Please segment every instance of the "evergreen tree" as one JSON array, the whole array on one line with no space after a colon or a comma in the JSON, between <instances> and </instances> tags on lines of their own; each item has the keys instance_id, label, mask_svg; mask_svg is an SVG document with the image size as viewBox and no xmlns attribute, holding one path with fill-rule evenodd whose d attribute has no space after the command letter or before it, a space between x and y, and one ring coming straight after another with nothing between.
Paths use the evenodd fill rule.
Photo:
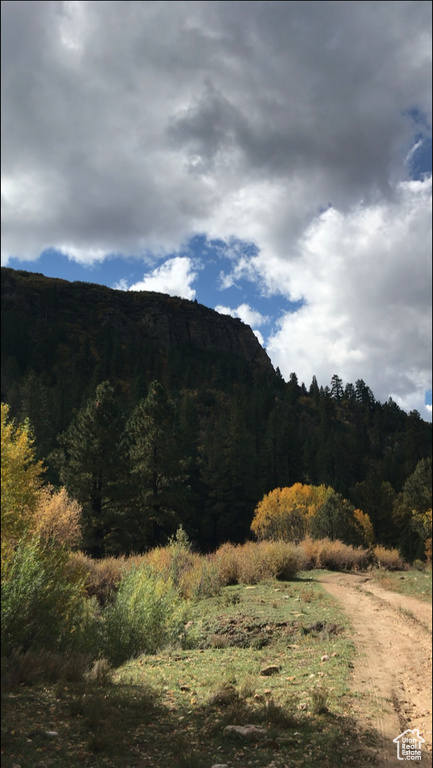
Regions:
<instances>
[{"instance_id":1,"label":"evergreen tree","mask_svg":"<svg viewBox=\"0 0 433 768\"><path fill-rule=\"evenodd\" d=\"M376 543L389 546L394 546L398 543L398 539L393 521L393 508L395 503L396 495L390 483L382 480L381 476L377 472L371 471L365 480L356 484L351 495L353 500L357 506L367 513L373 526Z\"/></svg>"},{"instance_id":2,"label":"evergreen tree","mask_svg":"<svg viewBox=\"0 0 433 768\"><path fill-rule=\"evenodd\" d=\"M342 379L337 376L339 375L334 374L331 381L331 397L339 402L342 399L344 392Z\"/></svg>"},{"instance_id":3,"label":"evergreen tree","mask_svg":"<svg viewBox=\"0 0 433 768\"><path fill-rule=\"evenodd\" d=\"M351 405L352 404L357 401L356 400L356 393L354 385L351 383L347 383L344 389L344 396L343 394L344 399L348 401Z\"/></svg>"},{"instance_id":4,"label":"evergreen tree","mask_svg":"<svg viewBox=\"0 0 433 768\"><path fill-rule=\"evenodd\" d=\"M239 542L244 540L247 535L258 493L257 488L257 456L253 436L247 426L247 415L245 403L238 399L232 400L225 397L219 399L220 406L213 419L209 422L204 436L203 457L203 478L207 487L206 515L202 525L206 546L211 549L228 540Z\"/></svg>"},{"instance_id":5,"label":"evergreen tree","mask_svg":"<svg viewBox=\"0 0 433 768\"><path fill-rule=\"evenodd\" d=\"M164 543L168 535L173 534L182 520L188 505L188 492L186 468L186 457L182 453L176 421L175 406L164 388L157 380L150 384L147 397L139 402L127 424L127 430L130 448L132 492L135 510L135 545L141 550L146 546Z\"/></svg>"},{"instance_id":6,"label":"evergreen tree","mask_svg":"<svg viewBox=\"0 0 433 768\"><path fill-rule=\"evenodd\" d=\"M320 395L320 391L317 380L316 376L313 376L311 384L309 390L309 394L312 398L316 405L319 401Z\"/></svg>"},{"instance_id":7,"label":"evergreen tree","mask_svg":"<svg viewBox=\"0 0 433 768\"><path fill-rule=\"evenodd\" d=\"M414 471L406 481L402 492L397 498L394 509L394 520L401 533L400 544L401 551L408 560L412 560L416 558L423 558L425 546L424 538L417 522L427 515L432 508L432 460L430 458L419 461Z\"/></svg>"},{"instance_id":8,"label":"evergreen tree","mask_svg":"<svg viewBox=\"0 0 433 768\"><path fill-rule=\"evenodd\" d=\"M182 458L188 491L188 504L182 511L182 524L190 540L199 541L200 520L205 504L205 485L201 477L202 461L200 452L201 436L201 428L198 410L195 400L195 394L185 389L181 394L181 400L178 411L178 431L177 442Z\"/></svg>"},{"instance_id":9,"label":"evergreen tree","mask_svg":"<svg viewBox=\"0 0 433 768\"><path fill-rule=\"evenodd\" d=\"M124 428L124 419L118 400L111 385L106 381L96 387L95 395L81 408L65 433L57 437L60 448L53 457L60 469L60 478L70 494L83 506L83 535L84 547L92 556L101 557L109 553L117 553L123 549L119 538L126 506L125 490L126 486L125 479L128 474L128 461L122 436Z\"/></svg>"},{"instance_id":10,"label":"evergreen tree","mask_svg":"<svg viewBox=\"0 0 433 768\"><path fill-rule=\"evenodd\" d=\"M331 540L339 540L347 544L356 546L365 544L363 533L357 523L354 515L355 509L352 504L341 496L343 495L333 492L325 501L316 513L312 519L311 526L311 534L314 539L328 538Z\"/></svg>"}]
</instances>

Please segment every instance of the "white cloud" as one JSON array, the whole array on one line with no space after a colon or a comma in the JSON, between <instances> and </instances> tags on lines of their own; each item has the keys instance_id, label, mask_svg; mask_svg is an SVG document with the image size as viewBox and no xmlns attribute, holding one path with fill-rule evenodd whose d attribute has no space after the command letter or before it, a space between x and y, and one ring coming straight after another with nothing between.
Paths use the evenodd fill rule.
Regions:
<instances>
[{"instance_id":1,"label":"white cloud","mask_svg":"<svg viewBox=\"0 0 433 768\"><path fill-rule=\"evenodd\" d=\"M253 329L252 328L253 332L261 345L262 347L263 345L264 348L265 344L264 338L261 332L257 329Z\"/></svg>"},{"instance_id":2,"label":"white cloud","mask_svg":"<svg viewBox=\"0 0 433 768\"><path fill-rule=\"evenodd\" d=\"M275 365L279 366L286 377L293 369L308 386L314 374L324 386L336 372L346 381L366 380L378 399L384 400L391 396L406 407L423 411L424 392L431 388L431 179L423 182L408 182L400 185L393 200L366 207L359 206L344 214L332 209L316 219L298 242L298 261L284 264L256 260L256 268L261 269L265 283L276 291L283 282L292 296L304 299L306 303L296 312L282 316L277 332L268 340L267 349Z\"/></svg>"},{"instance_id":3,"label":"white cloud","mask_svg":"<svg viewBox=\"0 0 433 768\"><path fill-rule=\"evenodd\" d=\"M113 283L112 288L115 290L120 290L125 291L129 290L128 282L127 282L126 278L122 278L114 284Z\"/></svg>"},{"instance_id":4,"label":"white cloud","mask_svg":"<svg viewBox=\"0 0 433 768\"><path fill-rule=\"evenodd\" d=\"M222 314L226 314L239 319L250 326L255 325L259 326L267 323L270 319L266 316L264 316L259 312L251 308L248 304L242 302L238 307L233 309L229 307L221 305L216 305L215 310Z\"/></svg>"},{"instance_id":5,"label":"white cloud","mask_svg":"<svg viewBox=\"0 0 433 768\"><path fill-rule=\"evenodd\" d=\"M343 210L376 194L389 196L389 178L402 178L414 133L420 131L406 111L414 106L429 120L431 113L431 82L430 8L427 2L304 3L204 2L121 3L113 2L2 3L2 172L8 184L8 202L3 209L2 257L34 258L47 247L58 248L65 243L91 263L97 253L138 255L155 250L160 254L175 251L195 231L226 238L233 236L268 245L274 255L291 254L293 240L306 228L320 206L330 203Z\"/></svg>"},{"instance_id":6,"label":"white cloud","mask_svg":"<svg viewBox=\"0 0 433 768\"><path fill-rule=\"evenodd\" d=\"M121 290L140 291L150 291L166 293L172 296L178 296L187 299L193 300L196 295L196 291L191 286L197 276L192 260L188 257L182 257L178 256L168 260L148 274L144 276L142 280L128 287L125 280L121 280L114 287Z\"/></svg>"},{"instance_id":7,"label":"white cloud","mask_svg":"<svg viewBox=\"0 0 433 768\"><path fill-rule=\"evenodd\" d=\"M214 308L218 313L229 315L235 318L238 318L251 327L259 342L264 347L264 338L261 332L253 326L260 326L269 322L269 317L263 315L259 312L253 309L248 304L244 303L234 309L222 305L218 305Z\"/></svg>"},{"instance_id":8,"label":"white cloud","mask_svg":"<svg viewBox=\"0 0 433 768\"><path fill-rule=\"evenodd\" d=\"M150 267L180 250L194 233L226 241L233 269L220 277L223 288L248 278L263 294L307 301L294 316L285 315L267 347L275 364L307 381L313 373L326 381L335 372L350 379L363 378L379 398L392 392L409 404L416 401L427 379L430 342L426 248L431 224L426 221L427 185L404 185L414 144L431 134L431 4L423 0L307 3L201 1L128 3L112 2L2 2L2 258L36 259L45 248L58 248L80 264L93 264L114 253L145 258ZM194 298L194 266L176 256L135 285ZM257 245L256 254L245 253L235 244L241 240Z\"/></svg>"}]
</instances>

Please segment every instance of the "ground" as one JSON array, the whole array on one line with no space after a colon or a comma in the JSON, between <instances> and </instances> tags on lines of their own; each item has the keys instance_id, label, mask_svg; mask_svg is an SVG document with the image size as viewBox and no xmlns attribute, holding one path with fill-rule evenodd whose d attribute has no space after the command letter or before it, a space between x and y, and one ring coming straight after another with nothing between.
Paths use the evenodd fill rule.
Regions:
<instances>
[{"instance_id":1,"label":"ground","mask_svg":"<svg viewBox=\"0 0 433 768\"><path fill-rule=\"evenodd\" d=\"M431 752L432 740L432 648L431 644L432 622L432 608L430 604L408 596L385 590L366 575L327 573L320 576L319 581L328 592L339 601L352 624L354 632L353 639L357 652L352 675L352 692L355 696L356 717L361 728L374 728L380 735L380 742L376 747L376 765L397 765L396 750L393 739L408 728L417 729L426 741L426 746ZM426 753L421 763L424 768L432 763Z\"/></svg>"},{"instance_id":2,"label":"ground","mask_svg":"<svg viewBox=\"0 0 433 768\"><path fill-rule=\"evenodd\" d=\"M340 765L361 768L399 767L394 739L408 728L418 730L426 742L420 768L431 767L431 605L426 601L431 588L431 571L340 573L316 570L304 572L288 583L271 580L252 585L241 584L222 588L221 593L191 605L191 644L176 645L157 654L139 656L108 675L69 681L63 675L50 681L35 674L35 659L30 658L27 677L21 656L16 682L3 680L2 735L2 767L9 768L208 768L221 763L233 768L333 768ZM265 728L269 737L260 742L242 741L226 734L225 726L252 724ZM271 668L276 674L262 674Z\"/></svg>"}]
</instances>

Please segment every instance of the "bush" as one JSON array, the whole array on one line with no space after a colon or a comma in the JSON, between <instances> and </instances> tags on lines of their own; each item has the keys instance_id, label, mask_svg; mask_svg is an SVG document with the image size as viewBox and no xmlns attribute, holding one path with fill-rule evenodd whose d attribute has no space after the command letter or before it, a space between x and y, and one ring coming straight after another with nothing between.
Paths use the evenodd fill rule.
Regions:
<instances>
[{"instance_id":1,"label":"bush","mask_svg":"<svg viewBox=\"0 0 433 768\"><path fill-rule=\"evenodd\" d=\"M403 570L407 567L402 557L397 549L388 549L380 545L379 545L374 548L374 554L376 562L378 566L387 570Z\"/></svg>"},{"instance_id":2,"label":"bush","mask_svg":"<svg viewBox=\"0 0 433 768\"><path fill-rule=\"evenodd\" d=\"M2 621L1 636L3 652L7 655L14 649L19 648L23 651L42 649L58 652L89 649L95 623L95 605L85 597L83 582L80 578L72 579L68 577L67 568L68 554L64 549L51 545L42 545L39 539L33 538L21 543L6 564L4 569L1 598Z\"/></svg>"},{"instance_id":3,"label":"bush","mask_svg":"<svg viewBox=\"0 0 433 768\"><path fill-rule=\"evenodd\" d=\"M362 570L366 568L371 560L371 555L369 550L361 547L355 547L343 543L337 540L332 541L326 538L321 540L314 540L307 538L301 544L309 568L321 568L338 571L343 570Z\"/></svg>"},{"instance_id":4,"label":"bush","mask_svg":"<svg viewBox=\"0 0 433 768\"><path fill-rule=\"evenodd\" d=\"M220 582L217 569L212 559L201 556L194 552L186 534L180 525L175 537L171 538L168 546L155 548L144 556L143 561L149 565L154 572L166 579L170 579L184 599L206 597L218 594L220 587Z\"/></svg>"},{"instance_id":5,"label":"bush","mask_svg":"<svg viewBox=\"0 0 433 768\"><path fill-rule=\"evenodd\" d=\"M182 597L186 599L191 599L209 597L219 594L221 585L217 566L210 557L201 557L197 554L192 555L189 569L185 569L179 581L178 589Z\"/></svg>"},{"instance_id":6,"label":"bush","mask_svg":"<svg viewBox=\"0 0 433 768\"><path fill-rule=\"evenodd\" d=\"M222 586L229 586L237 584L239 581L239 567L237 547L230 543L225 543L217 549L212 558L213 562L216 566L220 582Z\"/></svg>"},{"instance_id":7,"label":"bush","mask_svg":"<svg viewBox=\"0 0 433 768\"><path fill-rule=\"evenodd\" d=\"M34 532L45 541L55 541L62 546L76 547L81 539L81 506L74 500L70 499L64 486L58 492L49 484L40 490L33 521Z\"/></svg>"},{"instance_id":8,"label":"bush","mask_svg":"<svg viewBox=\"0 0 433 768\"><path fill-rule=\"evenodd\" d=\"M271 576L264 552L262 543L248 542L243 545L236 548L239 578L239 583L250 584L255 584Z\"/></svg>"},{"instance_id":9,"label":"bush","mask_svg":"<svg viewBox=\"0 0 433 768\"><path fill-rule=\"evenodd\" d=\"M81 552L77 552L70 555L68 566L68 572L75 575L76 578L83 579L86 593L90 597L95 597L100 605L103 606L108 602L113 599L126 568L128 561L123 557L111 557L99 560L91 558Z\"/></svg>"},{"instance_id":10,"label":"bush","mask_svg":"<svg viewBox=\"0 0 433 768\"><path fill-rule=\"evenodd\" d=\"M142 653L155 653L169 643L178 641L183 637L186 618L186 604L181 598L172 581L163 579L148 566L144 564L140 566L133 566L130 571L126 572L120 584L114 603L106 608L103 616L104 626L104 636L103 645L104 655L110 663L117 666Z\"/></svg>"},{"instance_id":11,"label":"bush","mask_svg":"<svg viewBox=\"0 0 433 768\"><path fill-rule=\"evenodd\" d=\"M289 580L293 579L297 572L305 567L306 563L306 559L302 549L298 546L282 541L267 541L261 545L271 577L281 580Z\"/></svg>"},{"instance_id":12,"label":"bush","mask_svg":"<svg viewBox=\"0 0 433 768\"><path fill-rule=\"evenodd\" d=\"M291 580L305 565L306 560L302 550L296 545L282 541L261 541L257 543L249 542L235 548L236 567L239 583L254 584L266 579L274 579Z\"/></svg>"}]
</instances>

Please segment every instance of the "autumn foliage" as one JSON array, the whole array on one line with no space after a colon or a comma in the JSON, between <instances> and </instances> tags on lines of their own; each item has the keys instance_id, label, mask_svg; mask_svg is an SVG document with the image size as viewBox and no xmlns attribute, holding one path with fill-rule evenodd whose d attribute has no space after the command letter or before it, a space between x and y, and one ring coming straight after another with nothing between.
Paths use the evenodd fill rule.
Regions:
<instances>
[{"instance_id":1,"label":"autumn foliage","mask_svg":"<svg viewBox=\"0 0 433 768\"><path fill-rule=\"evenodd\" d=\"M354 545L371 546L374 542L374 531L369 517L361 509L356 509L345 499L331 488L324 485L317 486L297 483L290 487L278 488L267 494L257 506L251 528L259 540L288 541L298 543L310 535L315 539L326 538L333 540L339 539L347 544Z\"/></svg>"},{"instance_id":2,"label":"autumn foliage","mask_svg":"<svg viewBox=\"0 0 433 768\"><path fill-rule=\"evenodd\" d=\"M23 541L26 537L39 539L43 544L54 543L61 546L72 547L77 546L81 537L81 506L69 497L64 487L57 491L50 485L43 486L43 476L44 470L42 462L36 460L31 432L28 424L16 425L9 417L9 407L2 403L1 411L2 466L1 479L2 504L1 519L2 564L12 554L18 543Z\"/></svg>"},{"instance_id":3,"label":"autumn foliage","mask_svg":"<svg viewBox=\"0 0 433 768\"><path fill-rule=\"evenodd\" d=\"M1 514L2 561L8 548L13 548L31 525L41 489L43 468L42 463L35 460L33 441L28 424L17 426L9 418L9 407L1 403L1 451L2 455L1 492L2 499Z\"/></svg>"},{"instance_id":4,"label":"autumn foliage","mask_svg":"<svg viewBox=\"0 0 433 768\"><path fill-rule=\"evenodd\" d=\"M308 534L311 520L315 514L332 492L332 489L322 485L316 486L297 483L290 487L277 488L264 496L257 506L251 528L259 539L283 540L298 543Z\"/></svg>"}]
</instances>

